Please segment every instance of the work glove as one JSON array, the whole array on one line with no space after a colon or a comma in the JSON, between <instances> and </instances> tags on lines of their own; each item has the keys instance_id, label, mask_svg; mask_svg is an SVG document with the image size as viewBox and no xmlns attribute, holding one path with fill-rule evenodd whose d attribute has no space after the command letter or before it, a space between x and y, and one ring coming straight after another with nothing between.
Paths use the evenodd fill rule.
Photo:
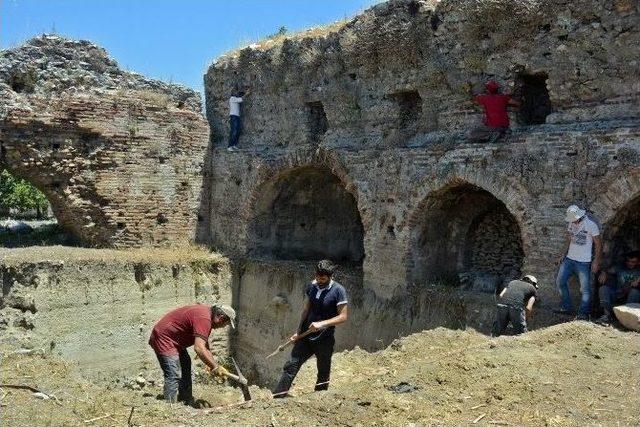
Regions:
<instances>
[{"instance_id":1,"label":"work glove","mask_svg":"<svg viewBox=\"0 0 640 427\"><path fill-rule=\"evenodd\" d=\"M212 374L220 378L225 378L228 376L229 372L226 368L221 365L218 365L218 367L212 371Z\"/></svg>"}]
</instances>

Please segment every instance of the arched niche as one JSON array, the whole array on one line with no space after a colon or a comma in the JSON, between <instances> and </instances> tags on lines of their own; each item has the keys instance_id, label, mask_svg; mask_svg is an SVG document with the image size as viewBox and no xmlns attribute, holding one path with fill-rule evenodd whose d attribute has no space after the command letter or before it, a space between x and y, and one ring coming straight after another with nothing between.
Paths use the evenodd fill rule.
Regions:
<instances>
[{"instance_id":1,"label":"arched niche","mask_svg":"<svg viewBox=\"0 0 640 427\"><path fill-rule=\"evenodd\" d=\"M437 283L455 286L465 284L472 288L484 291L492 291L504 281L518 276L521 272L524 255L520 227L516 219L509 211L503 202L489 192L477 186L462 182L431 193L421 205L416 214L411 237L409 279L412 283L420 284Z\"/></svg>"},{"instance_id":2,"label":"arched niche","mask_svg":"<svg viewBox=\"0 0 640 427\"><path fill-rule=\"evenodd\" d=\"M252 217L249 224L248 243L248 254L253 257L287 260L313 261L324 258L345 264L361 265L364 256L363 235L363 226L354 196L346 190L344 184L327 167L303 166L283 172L264 184L257 190Z\"/></svg>"}]
</instances>

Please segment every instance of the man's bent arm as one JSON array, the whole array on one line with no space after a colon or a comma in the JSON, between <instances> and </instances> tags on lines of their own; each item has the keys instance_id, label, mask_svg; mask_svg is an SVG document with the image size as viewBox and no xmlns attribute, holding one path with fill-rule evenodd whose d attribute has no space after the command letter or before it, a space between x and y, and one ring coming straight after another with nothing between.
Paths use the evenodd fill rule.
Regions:
<instances>
[{"instance_id":1,"label":"man's bent arm","mask_svg":"<svg viewBox=\"0 0 640 427\"><path fill-rule=\"evenodd\" d=\"M531 313L533 306L535 302L535 296L534 298L533 296L529 298L526 308L527 312Z\"/></svg>"},{"instance_id":2,"label":"man's bent arm","mask_svg":"<svg viewBox=\"0 0 640 427\"><path fill-rule=\"evenodd\" d=\"M203 362L212 370L217 369L218 365L214 358L212 353L208 348L207 341L201 337L197 336L195 338L194 349L196 353Z\"/></svg>"},{"instance_id":3,"label":"man's bent arm","mask_svg":"<svg viewBox=\"0 0 640 427\"><path fill-rule=\"evenodd\" d=\"M510 98L508 102L508 105L514 107L519 107L521 106L521 102L517 100Z\"/></svg>"},{"instance_id":4,"label":"man's bent arm","mask_svg":"<svg viewBox=\"0 0 640 427\"><path fill-rule=\"evenodd\" d=\"M318 329L322 329L337 325L346 322L348 318L347 304L342 304L337 307L338 315L332 318L318 322L314 322L317 326Z\"/></svg>"}]
</instances>

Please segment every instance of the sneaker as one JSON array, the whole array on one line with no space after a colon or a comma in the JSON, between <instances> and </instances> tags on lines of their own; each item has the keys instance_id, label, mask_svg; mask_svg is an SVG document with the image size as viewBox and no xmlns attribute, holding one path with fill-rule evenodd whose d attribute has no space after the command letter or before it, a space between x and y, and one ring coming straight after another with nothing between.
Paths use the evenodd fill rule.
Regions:
<instances>
[{"instance_id":1,"label":"sneaker","mask_svg":"<svg viewBox=\"0 0 640 427\"><path fill-rule=\"evenodd\" d=\"M565 308L562 308L558 309L552 309L553 313L557 314L566 315L571 315L574 313L570 310L564 309Z\"/></svg>"},{"instance_id":2,"label":"sneaker","mask_svg":"<svg viewBox=\"0 0 640 427\"><path fill-rule=\"evenodd\" d=\"M234 146L231 146L227 148L227 151L230 152L236 152L237 150L238 149Z\"/></svg>"},{"instance_id":3,"label":"sneaker","mask_svg":"<svg viewBox=\"0 0 640 427\"><path fill-rule=\"evenodd\" d=\"M575 318L575 320L580 321L588 321L590 320L590 316L586 314L578 314Z\"/></svg>"},{"instance_id":4,"label":"sneaker","mask_svg":"<svg viewBox=\"0 0 640 427\"><path fill-rule=\"evenodd\" d=\"M611 322L611 320L609 316L607 314L603 314L602 316L595 320L595 324L596 323L602 326L610 326Z\"/></svg>"}]
</instances>

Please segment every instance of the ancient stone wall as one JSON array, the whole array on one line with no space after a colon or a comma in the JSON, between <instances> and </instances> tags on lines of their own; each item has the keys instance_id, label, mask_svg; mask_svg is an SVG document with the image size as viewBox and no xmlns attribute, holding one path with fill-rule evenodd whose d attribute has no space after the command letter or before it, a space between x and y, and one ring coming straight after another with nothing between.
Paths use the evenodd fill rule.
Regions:
<instances>
[{"instance_id":1,"label":"ancient stone wall","mask_svg":"<svg viewBox=\"0 0 640 427\"><path fill-rule=\"evenodd\" d=\"M202 179L202 166L205 159L209 129L201 114L199 96L189 89L147 79L133 73L122 71L104 50L88 42L67 40L56 36L43 36L29 41L21 47L0 52L0 166L31 182L46 195L61 226L89 246L117 246L164 245L192 239L196 230Z\"/></svg>"},{"instance_id":2,"label":"ancient stone wall","mask_svg":"<svg viewBox=\"0 0 640 427\"><path fill-rule=\"evenodd\" d=\"M574 202L586 207L604 227L608 263L621 248L640 248L633 222L640 197L640 15L637 2L624 0L480 1L471 0L438 2L395 0L377 6L323 36L296 35L281 42L264 42L224 56L211 66L205 77L207 112L214 142L222 148L227 130L227 98L232 88L246 86L252 89L243 104L244 130L238 154L216 149L207 168L206 223L199 238L239 258L252 277L242 275L236 296L247 323L278 341L293 327L297 307L280 308L282 330L263 319L271 311L270 302L245 295L288 282L280 291L282 298L296 295L312 274L312 263L300 268L295 287L274 271L264 272L265 257L256 258L251 252L262 244L253 227L270 216L261 206L271 206L271 217L295 211L291 223L319 223L321 219L303 188L287 187L289 203L277 198L278 192L264 192L284 177L295 183L297 174L312 168L331 174L334 187L336 182L354 198L358 215L350 220L362 224L364 256L361 275L348 275L344 284L356 297L352 307L352 318L340 346L374 346L392 336L439 324L472 326L487 331L495 287L524 272L540 277L543 318L535 327L558 320L546 312L558 302L554 281L565 233L564 209ZM469 144L464 133L480 122L481 113L470 98L489 77L499 80L522 101L522 108L512 111L513 131L498 143ZM298 228L295 242L315 237ZM254 352L269 350L248 339ZM316 257L333 257L330 245Z\"/></svg>"},{"instance_id":3,"label":"ancient stone wall","mask_svg":"<svg viewBox=\"0 0 640 427\"><path fill-rule=\"evenodd\" d=\"M249 47L220 58L206 74L207 114L215 140L223 139L227 133L228 95L235 86L249 86L252 90L245 103L245 146L292 147L317 141L308 120L312 106L317 112L321 106L328 123L321 140L324 145L356 147L360 149L411 146L413 138L426 132L459 132L478 120L478 110L471 101L469 90L480 91L482 82L491 76L503 82L523 100L525 108L513 116L517 124L533 123L541 119L523 119L538 104L547 114L546 123L564 123L639 116L637 75L640 70L639 56L638 5L634 0L558 0L544 1L480 0L446 1L393 0L377 6L323 37L299 35L267 48Z\"/></svg>"},{"instance_id":4,"label":"ancient stone wall","mask_svg":"<svg viewBox=\"0 0 640 427\"><path fill-rule=\"evenodd\" d=\"M276 375L273 366L257 359L295 329L304 283L311 278L314 258L333 258L343 266L340 277L350 294L350 323L339 330L338 347L379 348L400 335L435 326L490 328L494 290L523 271L540 277L543 312L556 304L555 267L565 234L564 209L573 202L585 206L604 227L606 262L613 262L623 250L639 248L637 225L640 191L640 12L634 0L475 0L453 1L394 0L378 5L325 35L301 35L248 47L220 58L205 74L207 128L196 93L120 70L100 47L47 35L0 54L0 165L31 181L47 195L62 226L91 245L127 246L171 244L194 237L234 256L233 300L239 314L234 352L264 381ZM497 79L522 102L522 108L512 111L513 131L497 143L470 144L464 134L482 119L471 98L488 78ZM245 85L252 90L243 103L244 131L237 154L224 150L230 92ZM38 289L61 290L64 300L76 300L84 280L69 278L69 289L29 279ZM3 305L22 304L13 286L15 273L4 271ZM559 320L546 313L534 328ZM122 270L140 279L144 274L133 266ZM139 301L124 311L138 313ZM29 315L17 319L28 327Z\"/></svg>"}]
</instances>

